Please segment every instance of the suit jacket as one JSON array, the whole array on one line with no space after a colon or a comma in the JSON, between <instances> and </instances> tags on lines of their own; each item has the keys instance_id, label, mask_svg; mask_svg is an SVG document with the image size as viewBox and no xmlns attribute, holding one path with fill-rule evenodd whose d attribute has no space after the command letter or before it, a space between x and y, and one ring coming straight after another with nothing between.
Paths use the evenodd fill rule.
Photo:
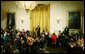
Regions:
<instances>
[{"instance_id":1,"label":"suit jacket","mask_svg":"<svg viewBox=\"0 0 85 54\"><path fill-rule=\"evenodd\" d=\"M11 30L12 28L12 26L8 26L8 29Z\"/></svg>"},{"instance_id":2,"label":"suit jacket","mask_svg":"<svg viewBox=\"0 0 85 54\"><path fill-rule=\"evenodd\" d=\"M38 32L40 32L40 26L38 29Z\"/></svg>"},{"instance_id":3,"label":"suit jacket","mask_svg":"<svg viewBox=\"0 0 85 54\"><path fill-rule=\"evenodd\" d=\"M69 28L65 28L65 33L66 35L69 34Z\"/></svg>"}]
</instances>

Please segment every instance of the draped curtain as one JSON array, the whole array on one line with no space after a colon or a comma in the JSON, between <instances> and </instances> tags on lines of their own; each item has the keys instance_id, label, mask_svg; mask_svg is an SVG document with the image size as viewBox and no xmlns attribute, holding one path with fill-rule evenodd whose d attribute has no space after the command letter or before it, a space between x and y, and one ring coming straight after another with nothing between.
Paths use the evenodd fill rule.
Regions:
<instances>
[{"instance_id":1,"label":"draped curtain","mask_svg":"<svg viewBox=\"0 0 85 54\"><path fill-rule=\"evenodd\" d=\"M4 20L7 16L6 12L1 8L1 20Z\"/></svg>"},{"instance_id":2,"label":"draped curtain","mask_svg":"<svg viewBox=\"0 0 85 54\"><path fill-rule=\"evenodd\" d=\"M30 13L30 29L31 31L35 31L36 27L39 25L41 29L40 32L44 31L42 30L46 31L50 31L50 6L48 5L39 5L34 8L36 9L31 10Z\"/></svg>"}]
</instances>

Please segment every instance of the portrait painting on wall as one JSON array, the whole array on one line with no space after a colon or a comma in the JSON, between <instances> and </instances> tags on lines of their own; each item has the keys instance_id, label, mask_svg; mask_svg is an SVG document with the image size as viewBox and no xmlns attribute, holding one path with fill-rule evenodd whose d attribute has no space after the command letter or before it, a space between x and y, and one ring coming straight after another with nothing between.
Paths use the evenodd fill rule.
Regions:
<instances>
[{"instance_id":1,"label":"portrait painting on wall","mask_svg":"<svg viewBox=\"0 0 85 54\"><path fill-rule=\"evenodd\" d=\"M12 30L13 29L15 28L15 14L13 13L8 13L7 16L7 29L10 25Z\"/></svg>"},{"instance_id":2,"label":"portrait painting on wall","mask_svg":"<svg viewBox=\"0 0 85 54\"><path fill-rule=\"evenodd\" d=\"M80 29L81 27L81 17L80 12L69 12L69 29Z\"/></svg>"}]
</instances>

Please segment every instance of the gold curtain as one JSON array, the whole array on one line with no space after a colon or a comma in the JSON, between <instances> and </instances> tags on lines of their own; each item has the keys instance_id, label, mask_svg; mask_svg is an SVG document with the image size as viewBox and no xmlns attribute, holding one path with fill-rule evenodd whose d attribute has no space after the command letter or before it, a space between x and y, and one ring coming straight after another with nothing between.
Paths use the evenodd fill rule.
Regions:
<instances>
[{"instance_id":1,"label":"gold curtain","mask_svg":"<svg viewBox=\"0 0 85 54\"><path fill-rule=\"evenodd\" d=\"M31 31L35 31L36 27L39 25L41 29L40 32L44 31L42 30L47 31L47 30L50 31L50 6L48 5L39 5L34 8L36 9L31 10L30 13L30 29Z\"/></svg>"},{"instance_id":2,"label":"gold curtain","mask_svg":"<svg viewBox=\"0 0 85 54\"><path fill-rule=\"evenodd\" d=\"M6 17L7 19L7 15L5 11L1 8L1 21L3 21Z\"/></svg>"}]
</instances>

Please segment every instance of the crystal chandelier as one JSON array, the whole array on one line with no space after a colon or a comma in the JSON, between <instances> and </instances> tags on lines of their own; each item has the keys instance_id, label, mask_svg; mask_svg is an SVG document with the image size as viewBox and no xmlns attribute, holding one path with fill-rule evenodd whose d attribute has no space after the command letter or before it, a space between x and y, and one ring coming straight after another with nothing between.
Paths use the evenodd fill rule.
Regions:
<instances>
[{"instance_id":1,"label":"crystal chandelier","mask_svg":"<svg viewBox=\"0 0 85 54\"><path fill-rule=\"evenodd\" d=\"M29 18L28 23L28 27L29 29L27 30L30 30L30 12L29 14L30 10L33 10L38 4L38 2L36 1L16 1L16 5L21 8L22 8L26 11L27 15L28 20ZM23 23L24 21L22 18L21 22Z\"/></svg>"},{"instance_id":2,"label":"crystal chandelier","mask_svg":"<svg viewBox=\"0 0 85 54\"><path fill-rule=\"evenodd\" d=\"M35 8L38 4L37 1L18 1L16 2L18 6L19 7L24 8L26 10L31 10Z\"/></svg>"}]
</instances>

